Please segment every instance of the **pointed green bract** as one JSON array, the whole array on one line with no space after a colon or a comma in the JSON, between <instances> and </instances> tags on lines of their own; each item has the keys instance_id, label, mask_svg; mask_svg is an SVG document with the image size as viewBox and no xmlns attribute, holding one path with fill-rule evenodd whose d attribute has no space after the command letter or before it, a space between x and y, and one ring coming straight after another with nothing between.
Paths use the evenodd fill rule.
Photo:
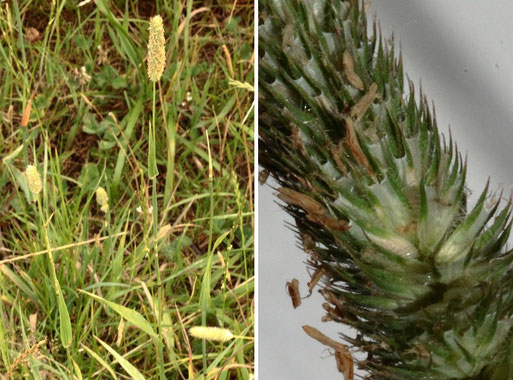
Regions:
<instances>
[{"instance_id":1,"label":"pointed green bract","mask_svg":"<svg viewBox=\"0 0 513 380\"><path fill-rule=\"evenodd\" d=\"M413 84L405 81L401 61L395 57L392 45L383 42L374 25L373 33L368 34L365 14L357 1L327 0L261 0L260 44L260 162L287 191L285 208L295 219L305 250L311 254L311 265L325 270L322 293L331 305L330 318L355 328L360 334L345 339L368 356L357 364L373 379L499 379L513 370L512 328L513 324L513 278L511 274L513 254L505 248L511 225L511 204L492 200L487 186L475 206L469 207L465 190L466 166L451 137L447 140L439 134L435 118L422 94L416 98Z\"/></svg>"}]
</instances>

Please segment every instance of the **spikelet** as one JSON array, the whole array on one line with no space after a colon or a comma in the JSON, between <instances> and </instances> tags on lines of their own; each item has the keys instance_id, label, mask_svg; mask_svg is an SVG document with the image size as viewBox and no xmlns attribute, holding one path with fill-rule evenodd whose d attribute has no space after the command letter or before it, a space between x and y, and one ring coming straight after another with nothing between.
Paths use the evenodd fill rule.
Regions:
<instances>
[{"instance_id":1,"label":"spikelet","mask_svg":"<svg viewBox=\"0 0 513 380\"><path fill-rule=\"evenodd\" d=\"M28 349L19 354L19 355L12 363L9 367L7 372L4 378L2 379L10 379L16 369L17 368L26 361L27 361L29 357L34 355L37 354L40 350L40 348L46 344L47 340L46 339L32 346Z\"/></svg>"},{"instance_id":2,"label":"spikelet","mask_svg":"<svg viewBox=\"0 0 513 380\"><path fill-rule=\"evenodd\" d=\"M32 165L28 165L25 171L25 175L27 179L28 185L31 192L36 195L41 192L42 188L42 181L39 173L36 167Z\"/></svg>"},{"instance_id":3,"label":"spikelet","mask_svg":"<svg viewBox=\"0 0 513 380\"><path fill-rule=\"evenodd\" d=\"M227 329L215 327L209 327L197 326L189 329L189 333L194 337L211 341L216 341L225 342L231 340L234 336L231 331Z\"/></svg>"},{"instance_id":4,"label":"spikelet","mask_svg":"<svg viewBox=\"0 0 513 380\"><path fill-rule=\"evenodd\" d=\"M148 65L148 76L151 81L156 82L160 79L164 70L165 60L165 42L162 16L157 15L150 20L149 34L148 53L147 59Z\"/></svg>"},{"instance_id":5,"label":"spikelet","mask_svg":"<svg viewBox=\"0 0 513 380\"><path fill-rule=\"evenodd\" d=\"M101 209L104 213L106 213L108 209L108 197L107 193L103 187L99 187L96 191L96 200Z\"/></svg>"}]
</instances>

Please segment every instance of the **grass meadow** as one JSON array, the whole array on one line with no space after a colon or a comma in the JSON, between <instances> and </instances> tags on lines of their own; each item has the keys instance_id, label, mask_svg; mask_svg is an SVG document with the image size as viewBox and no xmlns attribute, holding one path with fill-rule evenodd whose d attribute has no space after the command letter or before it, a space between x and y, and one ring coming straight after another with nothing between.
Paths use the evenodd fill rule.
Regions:
<instances>
[{"instance_id":1,"label":"grass meadow","mask_svg":"<svg viewBox=\"0 0 513 380\"><path fill-rule=\"evenodd\" d=\"M71 1L61 0L15 0L0 3L0 377L16 379L251 379L254 372L253 167L253 5L251 1L118 0ZM146 62L149 20L154 14L163 17L165 35L165 68L162 78L155 84L148 79ZM223 342L196 338L188 332L194 326L213 326L227 329L235 336ZM34 191L34 182L41 184L41 191Z\"/></svg>"}]
</instances>

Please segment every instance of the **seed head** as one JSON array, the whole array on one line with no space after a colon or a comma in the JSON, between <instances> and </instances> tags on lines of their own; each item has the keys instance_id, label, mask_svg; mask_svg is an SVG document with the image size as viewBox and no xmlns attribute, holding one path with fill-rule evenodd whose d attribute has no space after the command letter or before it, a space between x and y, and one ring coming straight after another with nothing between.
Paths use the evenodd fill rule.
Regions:
<instances>
[{"instance_id":1,"label":"seed head","mask_svg":"<svg viewBox=\"0 0 513 380\"><path fill-rule=\"evenodd\" d=\"M25 175L27 179L29 188L32 193L37 195L37 194L41 192L42 188L42 181L39 173L36 167L32 165L28 165L25 171Z\"/></svg>"},{"instance_id":2,"label":"seed head","mask_svg":"<svg viewBox=\"0 0 513 380\"><path fill-rule=\"evenodd\" d=\"M207 327L197 326L189 329L189 333L194 337L211 341L216 341L225 342L231 340L234 336L231 331L222 328L214 327Z\"/></svg>"},{"instance_id":3,"label":"seed head","mask_svg":"<svg viewBox=\"0 0 513 380\"><path fill-rule=\"evenodd\" d=\"M160 79L164 70L165 60L165 42L162 16L158 15L150 19L149 33L148 54L147 58L148 68L148 76L151 81L156 82Z\"/></svg>"},{"instance_id":4,"label":"seed head","mask_svg":"<svg viewBox=\"0 0 513 380\"><path fill-rule=\"evenodd\" d=\"M101 209L104 213L106 213L108 209L108 197L107 193L103 187L99 187L96 191L96 200L99 205L100 205Z\"/></svg>"}]
</instances>

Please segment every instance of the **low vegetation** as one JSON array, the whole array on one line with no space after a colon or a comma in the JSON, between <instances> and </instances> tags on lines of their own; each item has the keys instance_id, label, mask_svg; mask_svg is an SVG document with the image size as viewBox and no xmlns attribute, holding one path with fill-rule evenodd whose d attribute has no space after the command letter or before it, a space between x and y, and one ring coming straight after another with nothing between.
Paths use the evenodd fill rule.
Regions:
<instances>
[{"instance_id":1,"label":"low vegetation","mask_svg":"<svg viewBox=\"0 0 513 380\"><path fill-rule=\"evenodd\" d=\"M0 373L6 378L63 379L249 379L253 372L253 151L253 3L249 2L173 0L147 1L39 1L0 2L0 235ZM156 15L162 16L166 42L165 69L158 82L149 81L146 65L149 19ZM197 326L225 328L230 339L211 341L191 336L188 329Z\"/></svg>"}]
</instances>

